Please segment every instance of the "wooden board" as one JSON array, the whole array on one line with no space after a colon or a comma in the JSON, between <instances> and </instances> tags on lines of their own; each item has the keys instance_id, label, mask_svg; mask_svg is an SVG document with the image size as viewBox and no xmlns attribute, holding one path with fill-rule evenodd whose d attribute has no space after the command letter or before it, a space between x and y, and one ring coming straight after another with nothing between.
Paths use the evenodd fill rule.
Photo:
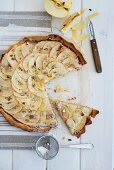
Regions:
<instances>
[{"instance_id":1,"label":"wooden board","mask_svg":"<svg viewBox=\"0 0 114 170\"><path fill-rule=\"evenodd\" d=\"M113 102L112 98L113 84L112 80L113 72L112 73L113 62L112 58L113 54L112 29L111 24L112 20L113 22L112 9L113 4L111 0L110 3L102 1L97 0L93 1L83 0L82 5L83 9L87 7L94 10L100 13L100 15L93 20L94 27L100 55L103 69L103 72L100 74L96 73L93 60L89 41L88 40L82 43L85 52L88 58L89 63L90 67L91 77L91 93L88 102L90 105L95 106L100 109L100 114L96 119L92 126L87 129L87 133L81 137L81 142L90 142L94 144L94 149L92 152L83 150L81 152L81 170L111 170L112 152L112 114L113 109L112 108Z\"/></svg>"},{"instance_id":2,"label":"wooden board","mask_svg":"<svg viewBox=\"0 0 114 170\"><path fill-rule=\"evenodd\" d=\"M94 23L95 31L103 68L103 73L98 75L95 71L90 45L88 39L82 44L88 59L88 62L91 75L90 88L90 93L89 98L87 102L88 105L94 106L101 110L101 113L94 121L93 125L87 128L87 132L78 142L90 142L94 144L94 150L90 151L84 150L80 152L79 150L61 150L56 158L48 162L48 170L58 170L66 169L71 170L69 169L76 170L111 170L112 142L112 116L113 112L112 105L112 95L113 85L112 74L114 50L113 44L114 38L112 31L112 21L114 17L113 6L114 8L114 1L110 0L110 2L101 0L96 0L92 1L86 0L73 0L74 4L72 10L72 11L79 10L86 7L91 8L99 12L100 12L100 16L95 19L93 23ZM0 169L7 170L17 170L30 169L37 170L35 169L46 170L46 162L37 157L35 154L28 151L0 151ZM15 10L18 11L22 10L25 11L32 11L43 10L43 1L35 0L27 0L10 0L10 2L7 0L1 0L0 11L6 10L11 11ZM59 27L62 22L58 19L53 19L53 25ZM13 154L13 159L11 158ZM4 134L4 131L1 132Z\"/></svg>"}]
</instances>

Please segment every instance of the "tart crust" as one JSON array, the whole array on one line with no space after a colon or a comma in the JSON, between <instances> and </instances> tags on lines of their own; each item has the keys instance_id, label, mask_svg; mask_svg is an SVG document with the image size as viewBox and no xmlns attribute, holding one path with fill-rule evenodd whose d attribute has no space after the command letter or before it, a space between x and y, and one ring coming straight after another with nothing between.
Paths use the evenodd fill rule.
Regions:
<instances>
[{"instance_id":1,"label":"tart crust","mask_svg":"<svg viewBox=\"0 0 114 170\"><path fill-rule=\"evenodd\" d=\"M92 124L92 120L91 120L90 116L94 118L95 118L96 115L99 114L99 111L94 109L92 109L92 111L89 117L87 118L85 126L77 133L76 131L74 134L78 139L82 134L84 134L86 131L86 126Z\"/></svg>"},{"instance_id":2,"label":"tart crust","mask_svg":"<svg viewBox=\"0 0 114 170\"><path fill-rule=\"evenodd\" d=\"M20 128L29 132L46 132L50 130L51 128L52 127L47 127L43 128L39 127L33 127L20 122L14 118L14 117L10 115L6 112L5 113L4 109L0 108L0 112L9 123L13 126Z\"/></svg>"},{"instance_id":3,"label":"tart crust","mask_svg":"<svg viewBox=\"0 0 114 170\"><path fill-rule=\"evenodd\" d=\"M82 54L79 50L77 50L75 46L74 47L73 43L66 41L65 39L58 35L52 34L51 34L47 36L36 36L26 37L22 39L22 40L15 44L9 47L9 48L6 52L6 53L2 55L2 57L12 49L12 48L17 47L22 44L28 41L31 42L49 41L47 40L51 41L56 41L62 43L62 45L66 46L68 48L76 54L78 58L81 65L87 64L87 63Z\"/></svg>"}]
</instances>

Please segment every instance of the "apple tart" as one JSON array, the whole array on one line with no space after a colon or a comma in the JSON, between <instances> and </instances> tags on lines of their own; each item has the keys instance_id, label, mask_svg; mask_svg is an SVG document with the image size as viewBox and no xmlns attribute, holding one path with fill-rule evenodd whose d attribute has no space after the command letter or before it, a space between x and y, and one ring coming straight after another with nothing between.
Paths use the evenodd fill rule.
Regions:
<instances>
[{"instance_id":1,"label":"apple tart","mask_svg":"<svg viewBox=\"0 0 114 170\"><path fill-rule=\"evenodd\" d=\"M3 56L2 56L0 64L0 111L10 124L20 128L24 130L31 131L47 131L56 126L57 124L55 113L54 113L47 93L45 87L45 83L47 83L51 80L57 77L65 75L68 72L74 70L79 70L82 65L86 64L85 60L82 53L71 43L65 40L61 37L57 35L52 34L47 36L38 36L25 38L9 48Z\"/></svg>"}]
</instances>

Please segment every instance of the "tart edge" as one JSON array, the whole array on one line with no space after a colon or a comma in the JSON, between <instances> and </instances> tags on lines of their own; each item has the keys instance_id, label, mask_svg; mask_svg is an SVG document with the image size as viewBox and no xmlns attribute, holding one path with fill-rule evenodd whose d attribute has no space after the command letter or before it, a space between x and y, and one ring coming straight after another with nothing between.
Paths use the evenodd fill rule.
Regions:
<instances>
[{"instance_id":1,"label":"tart edge","mask_svg":"<svg viewBox=\"0 0 114 170\"><path fill-rule=\"evenodd\" d=\"M91 116L93 118L95 118L98 113L99 115L99 111L94 109L92 109L92 110L88 118L87 118L85 126L77 133L78 132L74 132L74 135L78 138L83 134L86 132L86 126L92 124Z\"/></svg>"},{"instance_id":2,"label":"tart edge","mask_svg":"<svg viewBox=\"0 0 114 170\"><path fill-rule=\"evenodd\" d=\"M9 123L10 124L13 126L20 128L23 130L25 130L29 132L47 132L51 129L53 128L50 127L42 128L34 127L30 126L20 122L20 121L17 120L12 116L8 113L3 110L5 109L0 108L0 112Z\"/></svg>"},{"instance_id":3,"label":"tart edge","mask_svg":"<svg viewBox=\"0 0 114 170\"><path fill-rule=\"evenodd\" d=\"M17 47L22 44L26 42L26 41L33 42L48 41L48 40L51 41L56 41L62 43L62 45L66 46L68 48L76 54L78 58L81 65L83 65L87 64L86 60L84 59L84 55L82 53L78 48L77 50L73 43L70 42L66 40L60 36L55 34L50 34L46 36L34 36L26 37L21 40L8 48L8 50L2 55L1 59L1 61L5 54L6 54L13 48L17 46Z\"/></svg>"}]
</instances>

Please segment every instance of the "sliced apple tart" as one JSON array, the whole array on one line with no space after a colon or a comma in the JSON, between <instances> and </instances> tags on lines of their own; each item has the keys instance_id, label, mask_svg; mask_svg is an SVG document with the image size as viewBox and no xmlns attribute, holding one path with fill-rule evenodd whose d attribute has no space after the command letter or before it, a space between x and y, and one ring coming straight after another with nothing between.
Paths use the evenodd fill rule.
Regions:
<instances>
[{"instance_id":1,"label":"sliced apple tart","mask_svg":"<svg viewBox=\"0 0 114 170\"><path fill-rule=\"evenodd\" d=\"M87 64L82 54L72 43L68 42L61 37L60 36L52 34L48 36L38 36L25 38L9 48L3 56L2 56L0 64L0 111L10 124L25 130L30 131L47 131L56 126L57 124L56 117L49 100L45 87L45 83L49 82L50 80L63 75L72 70L79 70L83 64Z\"/></svg>"},{"instance_id":2,"label":"sliced apple tart","mask_svg":"<svg viewBox=\"0 0 114 170\"><path fill-rule=\"evenodd\" d=\"M92 123L91 118L94 118L99 112L98 110L85 106L80 105L76 104L69 103L61 101L52 101L52 103L54 106L54 107L58 112L62 119L65 123L72 135L74 135L78 137L82 136L80 135L84 133L85 133L85 129L86 125L88 125Z\"/></svg>"}]
</instances>

